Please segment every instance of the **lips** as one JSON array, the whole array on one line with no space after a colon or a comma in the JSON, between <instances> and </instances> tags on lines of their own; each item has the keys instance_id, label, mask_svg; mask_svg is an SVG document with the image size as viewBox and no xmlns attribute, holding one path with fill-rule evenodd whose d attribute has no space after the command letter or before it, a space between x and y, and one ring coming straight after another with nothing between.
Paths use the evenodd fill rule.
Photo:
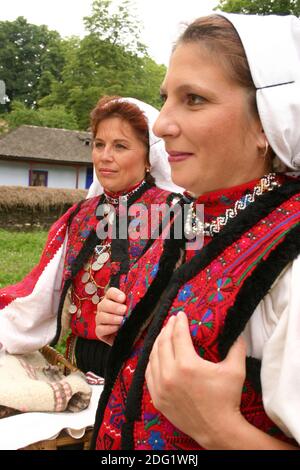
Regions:
<instances>
[{"instance_id":1,"label":"lips","mask_svg":"<svg viewBox=\"0 0 300 470\"><path fill-rule=\"evenodd\" d=\"M193 154L188 152L182 151L168 151L168 159L170 163L174 163L183 161L191 157Z\"/></svg>"},{"instance_id":2,"label":"lips","mask_svg":"<svg viewBox=\"0 0 300 470\"><path fill-rule=\"evenodd\" d=\"M111 175L117 173L117 172L118 171L107 168L101 168L98 170L100 174L107 175Z\"/></svg>"}]
</instances>

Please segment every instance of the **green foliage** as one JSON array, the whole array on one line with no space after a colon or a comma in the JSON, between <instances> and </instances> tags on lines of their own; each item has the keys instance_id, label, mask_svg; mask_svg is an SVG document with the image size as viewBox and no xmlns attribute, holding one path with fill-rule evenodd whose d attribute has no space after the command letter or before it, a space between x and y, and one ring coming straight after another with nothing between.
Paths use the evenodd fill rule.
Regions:
<instances>
[{"instance_id":1,"label":"green foliage","mask_svg":"<svg viewBox=\"0 0 300 470\"><path fill-rule=\"evenodd\" d=\"M112 95L131 96L145 101L155 106L160 106L159 87L162 81L166 70L165 66L156 64L146 53L146 48L141 47L137 40L139 28L139 24L134 22L135 20L125 11L129 2L124 1L115 14L109 15L109 9L112 5L112 0L94 0L93 5L93 13L91 17L85 18L85 23L89 34L80 41L73 40L72 47L66 47L66 63L63 69L61 81L52 82L52 91L48 96L40 100L39 104L44 107L50 107L57 103L63 102L68 110L73 110L80 129L87 129L89 125L89 116L92 109L96 104L99 98L104 95ZM133 35L129 48L128 37L129 33ZM118 29L118 35L112 31ZM123 28L119 29L120 22Z\"/></svg>"},{"instance_id":2,"label":"green foliage","mask_svg":"<svg viewBox=\"0 0 300 470\"><path fill-rule=\"evenodd\" d=\"M101 96L110 95L133 96L157 107L160 105L159 88L165 74L166 67L155 63L149 56L145 45L140 43L140 21L135 17L132 2L128 0L117 2L113 0L94 0L92 4L92 15L83 19L88 33L82 40L77 37L61 39L58 33L49 30L44 26L29 25L22 16L14 22L0 22L0 42L3 38L5 52L0 48L0 78L6 82L8 94L11 100L10 113L6 113L6 118L11 127L26 124L73 129L87 129L89 125L89 114Z\"/></svg>"},{"instance_id":3,"label":"green foliage","mask_svg":"<svg viewBox=\"0 0 300 470\"><path fill-rule=\"evenodd\" d=\"M63 105L55 105L49 109L43 108L37 109L27 108L24 104L17 101L14 101L12 105L12 111L6 115L6 119L11 129L25 124L46 127L51 127L77 130L78 127L75 116L71 111L67 111Z\"/></svg>"},{"instance_id":4,"label":"green foliage","mask_svg":"<svg viewBox=\"0 0 300 470\"><path fill-rule=\"evenodd\" d=\"M0 78L6 82L6 92L11 101L18 100L34 107L37 101L42 97L49 94L51 82L53 78L59 80L61 77L61 72L65 62L63 51L62 40L58 32L49 30L45 25L39 26L28 23L26 19L22 17L18 17L15 21L0 21Z\"/></svg>"},{"instance_id":5,"label":"green foliage","mask_svg":"<svg viewBox=\"0 0 300 470\"><path fill-rule=\"evenodd\" d=\"M29 232L13 232L0 229L0 288L16 283L23 279L26 274L37 264L47 237L47 232L43 231Z\"/></svg>"},{"instance_id":6,"label":"green foliage","mask_svg":"<svg viewBox=\"0 0 300 470\"><path fill-rule=\"evenodd\" d=\"M130 0L124 0L119 4L115 5L112 0L93 0L92 7L92 15L84 18L84 23L87 30L90 34L95 34L103 41L116 45L122 46L127 51L133 52L135 54L146 54L146 46L139 41L140 33L140 28L138 20L134 13L134 6Z\"/></svg>"},{"instance_id":7,"label":"green foliage","mask_svg":"<svg viewBox=\"0 0 300 470\"><path fill-rule=\"evenodd\" d=\"M277 14L286 15L293 14L300 17L300 4L299 0L220 0L219 5L215 9L215 10L219 9L225 12L239 13L252 14Z\"/></svg>"}]
</instances>

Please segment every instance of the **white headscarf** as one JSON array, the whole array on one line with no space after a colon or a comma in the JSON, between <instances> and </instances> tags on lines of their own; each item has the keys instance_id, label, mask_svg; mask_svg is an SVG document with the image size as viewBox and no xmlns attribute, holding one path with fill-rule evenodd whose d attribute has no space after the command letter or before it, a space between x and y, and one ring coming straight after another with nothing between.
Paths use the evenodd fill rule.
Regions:
<instances>
[{"instance_id":1,"label":"white headscarf","mask_svg":"<svg viewBox=\"0 0 300 470\"><path fill-rule=\"evenodd\" d=\"M160 112L152 106L135 98L118 98L117 100L132 103L138 107L144 114L148 122L149 134L149 159L151 167L150 170L151 175L155 178L156 186L163 189L173 192L183 192L184 189L174 184L171 179L171 173L163 140L155 136L152 130L154 124ZM93 182L90 187L88 193L87 198L97 196L103 193L103 188L99 182L94 169L94 175Z\"/></svg>"},{"instance_id":2,"label":"white headscarf","mask_svg":"<svg viewBox=\"0 0 300 470\"><path fill-rule=\"evenodd\" d=\"M294 170L300 170L300 20L294 16L280 16L270 15L266 16L218 13L232 23L238 34L244 47L254 84L257 90L256 98L259 114L264 131L272 148L281 161L290 168Z\"/></svg>"}]
</instances>

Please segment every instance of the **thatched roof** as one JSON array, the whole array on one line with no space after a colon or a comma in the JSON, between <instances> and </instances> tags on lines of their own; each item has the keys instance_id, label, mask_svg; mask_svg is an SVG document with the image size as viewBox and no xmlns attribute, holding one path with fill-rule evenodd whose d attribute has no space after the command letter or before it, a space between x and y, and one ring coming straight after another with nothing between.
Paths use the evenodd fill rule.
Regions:
<instances>
[{"instance_id":1,"label":"thatched roof","mask_svg":"<svg viewBox=\"0 0 300 470\"><path fill-rule=\"evenodd\" d=\"M5 186L0 186L0 211L7 212L13 209L20 208L29 208L33 210L46 211L54 207L61 207L70 206L78 202L86 197L87 192L86 190L72 189L63 189L40 187Z\"/></svg>"},{"instance_id":2,"label":"thatched roof","mask_svg":"<svg viewBox=\"0 0 300 470\"><path fill-rule=\"evenodd\" d=\"M88 132L51 128L23 125L0 137L0 159L14 159L48 161L55 161L60 163L91 164L91 133Z\"/></svg>"}]
</instances>

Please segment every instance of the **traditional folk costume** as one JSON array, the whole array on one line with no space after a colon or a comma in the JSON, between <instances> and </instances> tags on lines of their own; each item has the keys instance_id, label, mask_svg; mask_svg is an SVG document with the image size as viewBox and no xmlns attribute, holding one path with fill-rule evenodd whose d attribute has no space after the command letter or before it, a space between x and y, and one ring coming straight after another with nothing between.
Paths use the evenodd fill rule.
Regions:
<instances>
[{"instance_id":1,"label":"traditional folk costume","mask_svg":"<svg viewBox=\"0 0 300 470\"><path fill-rule=\"evenodd\" d=\"M249 422L261 430L282 440L300 444L299 354L300 308L300 180L296 175L270 174L261 179L236 187L204 194L192 206L187 218L192 230L203 230L204 246L199 252L185 251L185 240L159 238L131 269L121 287L127 295L128 310L125 322L114 342L108 362L105 387L101 397L95 423L93 445L97 449L174 450L201 449L198 444L175 427L153 406L145 379L145 372L153 345L162 328L171 316L183 310L188 318L192 340L199 355L209 361L218 362L225 358L234 341L243 333L247 346L246 377L241 400L241 412ZM298 124L300 116L300 21L294 17L258 17L223 14L238 31L245 49L257 91L257 99L260 117L269 142L279 158L293 170L300 170L300 137ZM198 221L195 212L195 204L204 204L204 225ZM272 63L276 57L283 65L279 69ZM270 46L273 51L265 51Z\"/></svg>"},{"instance_id":2,"label":"traditional folk costume","mask_svg":"<svg viewBox=\"0 0 300 470\"><path fill-rule=\"evenodd\" d=\"M0 291L0 341L8 353L15 354L31 352L51 342L55 344L61 335L63 313L68 317L72 332L68 340L68 356L84 372L91 371L103 376L109 346L97 339L95 335L95 317L97 305L109 285L118 286L121 278L129 269L130 264L140 255L146 244L145 231L140 226L132 237L127 235L127 229L133 221L129 211L134 207L143 207L144 215L140 219L140 224L150 228L151 207L154 203L158 205L171 204L175 195L181 189L170 181L170 172L162 141L154 136L151 129L158 112L150 106L137 100L123 98L135 104L145 113L149 126L149 155L152 176L156 176L156 185L152 185L144 180L125 192L115 194L104 191L96 178L91 187L87 199L69 209L51 228L40 262L26 278L17 285L6 287ZM119 229L126 218L125 233L123 224L123 239L118 238ZM70 299L67 310L65 300L68 293ZM146 230L146 236L150 236L150 232ZM111 233L115 227L116 233Z\"/></svg>"}]
</instances>

